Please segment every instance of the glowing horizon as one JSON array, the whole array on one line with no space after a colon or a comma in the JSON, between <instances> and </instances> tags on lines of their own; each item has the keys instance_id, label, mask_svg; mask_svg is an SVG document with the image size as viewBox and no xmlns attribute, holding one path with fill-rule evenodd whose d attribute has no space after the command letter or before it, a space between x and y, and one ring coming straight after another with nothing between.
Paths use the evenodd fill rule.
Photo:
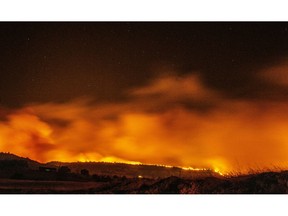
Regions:
<instances>
[{"instance_id":1,"label":"glowing horizon","mask_svg":"<svg viewBox=\"0 0 288 216\"><path fill-rule=\"evenodd\" d=\"M288 137L286 133L288 129L288 119L285 115L288 109L288 103L284 101L270 101L232 100L204 85L199 74L192 74L180 77L173 75L159 77L146 85L135 89L131 89L128 93L130 100L122 103L99 104L88 100L78 100L62 103L42 103L26 105L22 108L7 111L0 123L0 151L6 151L42 162L55 161L95 161L152 164L163 164L163 166L189 167L193 169L210 169L222 174L234 172L239 173L246 173L250 170L262 170L287 169L288 147ZM186 106L186 101L193 101ZM263 77L267 77L268 72Z\"/></svg>"}]
</instances>

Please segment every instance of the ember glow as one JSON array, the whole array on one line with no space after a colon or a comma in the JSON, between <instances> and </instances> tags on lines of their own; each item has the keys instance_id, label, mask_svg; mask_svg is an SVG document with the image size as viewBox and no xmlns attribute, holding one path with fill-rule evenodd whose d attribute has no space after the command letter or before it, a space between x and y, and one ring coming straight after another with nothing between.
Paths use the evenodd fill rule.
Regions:
<instances>
[{"instance_id":1,"label":"ember glow","mask_svg":"<svg viewBox=\"0 0 288 216\"><path fill-rule=\"evenodd\" d=\"M9 152L43 162L54 161L94 161L117 162L136 164L156 164L182 167L186 170L200 170L211 169L221 174L237 172L247 173L252 170L283 169L288 168L287 160L288 156L288 118L287 114L288 106L287 102L240 100L232 100L204 85L197 73L184 76L168 75L156 78L144 86L131 90L127 93L130 98L127 102L99 104L94 101L81 99L63 103L45 103L31 104L19 109L1 112L0 133L0 151Z\"/></svg>"}]
</instances>

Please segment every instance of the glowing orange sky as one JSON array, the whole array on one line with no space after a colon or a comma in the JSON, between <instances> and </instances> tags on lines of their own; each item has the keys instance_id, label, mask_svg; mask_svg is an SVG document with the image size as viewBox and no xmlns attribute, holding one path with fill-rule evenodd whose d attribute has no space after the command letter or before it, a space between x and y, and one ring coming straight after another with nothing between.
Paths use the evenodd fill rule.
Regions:
<instances>
[{"instance_id":1,"label":"glowing orange sky","mask_svg":"<svg viewBox=\"0 0 288 216\"><path fill-rule=\"evenodd\" d=\"M99 104L85 100L79 100L63 103L32 104L6 114L5 119L0 122L0 151L9 152L43 162L54 161L104 161L135 162L181 166L201 167L217 169L223 172L246 172L252 169L261 169L287 168L288 148L288 114L287 116L288 102L283 102L236 100L229 100L219 93L204 86L199 75L194 74L178 77L174 75L164 75L153 80L145 86L128 91L130 98L128 102L109 104ZM270 71L256 76L260 79L270 78L274 68ZM189 106L181 102L192 102ZM277 77L271 81L277 83ZM281 86L285 82L281 78Z\"/></svg>"}]
</instances>

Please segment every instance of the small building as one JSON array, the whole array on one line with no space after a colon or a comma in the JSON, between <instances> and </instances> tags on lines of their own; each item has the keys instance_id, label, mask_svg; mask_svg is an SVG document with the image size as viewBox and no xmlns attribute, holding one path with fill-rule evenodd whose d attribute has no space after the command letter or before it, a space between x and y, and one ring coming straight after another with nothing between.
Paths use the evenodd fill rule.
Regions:
<instances>
[{"instance_id":1,"label":"small building","mask_svg":"<svg viewBox=\"0 0 288 216\"><path fill-rule=\"evenodd\" d=\"M48 167L40 166L39 169L39 171L44 172L56 172L57 170L57 169L52 167Z\"/></svg>"}]
</instances>

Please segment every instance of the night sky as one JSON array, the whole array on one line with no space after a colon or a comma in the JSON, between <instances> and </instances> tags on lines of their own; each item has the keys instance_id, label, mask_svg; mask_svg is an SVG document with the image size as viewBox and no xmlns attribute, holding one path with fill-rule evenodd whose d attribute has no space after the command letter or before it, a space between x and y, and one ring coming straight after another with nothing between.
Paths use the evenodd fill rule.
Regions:
<instances>
[{"instance_id":1,"label":"night sky","mask_svg":"<svg viewBox=\"0 0 288 216\"><path fill-rule=\"evenodd\" d=\"M0 23L0 76L0 106L5 107L17 107L34 102L61 102L80 97L90 97L98 103L104 102L119 101L126 99L125 91L147 83L152 79L165 71L176 71L178 76L196 72L200 74L203 81L208 87L222 92L226 97L267 100L286 100L288 93L287 86L274 85L264 80L255 79L255 74L259 71L286 61L288 53L288 23L204 23L200 22L134 23L112 23L106 22L76 23L24 23Z\"/></svg>"}]
</instances>

